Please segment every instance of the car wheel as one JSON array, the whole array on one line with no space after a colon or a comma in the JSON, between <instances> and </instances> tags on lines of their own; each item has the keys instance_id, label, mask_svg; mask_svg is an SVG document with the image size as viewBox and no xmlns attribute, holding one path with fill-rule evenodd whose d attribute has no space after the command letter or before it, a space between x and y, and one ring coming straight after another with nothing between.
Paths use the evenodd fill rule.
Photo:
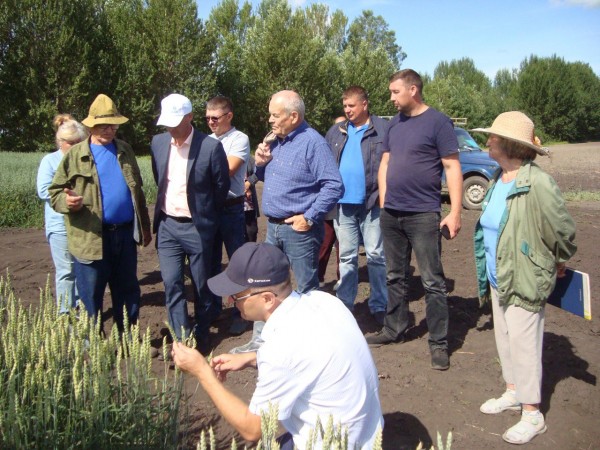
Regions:
<instances>
[{"instance_id":1,"label":"car wheel","mask_svg":"<svg viewBox=\"0 0 600 450\"><path fill-rule=\"evenodd\" d=\"M473 210L481 210L483 201L485 197L489 183L486 178L479 176L472 176L464 180L463 185L463 205L466 209Z\"/></svg>"}]
</instances>

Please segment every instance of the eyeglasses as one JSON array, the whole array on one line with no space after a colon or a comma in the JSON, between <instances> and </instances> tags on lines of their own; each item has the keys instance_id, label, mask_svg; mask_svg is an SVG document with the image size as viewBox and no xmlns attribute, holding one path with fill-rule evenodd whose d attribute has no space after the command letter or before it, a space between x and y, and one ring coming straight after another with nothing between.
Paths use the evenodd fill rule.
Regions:
<instances>
[{"instance_id":1,"label":"eyeglasses","mask_svg":"<svg viewBox=\"0 0 600 450\"><path fill-rule=\"evenodd\" d=\"M238 296L234 294L230 296L233 299L234 303L238 303L238 302L246 299L253 296L268 292L272 292L273 291L264 290L266 291L262 291L251 293L240 297L236 297ZM274 294L275 296L277 295L275 294Z\"/></svg>"},{"instance_id":2,"label":"eyeglasses","mask_svg":"<svg viewBox=\"0 0 600 450\"><path fill-rule=\"evenodd\" d=\"M115 131L118 130L119 126L120 125L108 124L103 124L101 125L97 125L97 128L101 130L101 131L105 131L109 129L110 128Z\"/></svg>"},{"instance_id":3,"label":"eyeglasses","mask_svg":"<svg viewBox=\"0 0 600 450\"><path fill-rule=\"evenodd\" d=\"M228 111L220 116L206 116L205 118L206 122L218 122L220 118L224 117L226 115L230 113Z\"/></svg>"}]
</instances>

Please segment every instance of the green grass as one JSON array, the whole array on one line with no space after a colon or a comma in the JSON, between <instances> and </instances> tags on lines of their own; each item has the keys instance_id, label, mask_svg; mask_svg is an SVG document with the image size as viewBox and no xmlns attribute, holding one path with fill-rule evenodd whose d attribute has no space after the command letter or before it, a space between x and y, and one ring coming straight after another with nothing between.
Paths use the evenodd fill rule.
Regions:
<instances>
[{"instance_id":1,"label":"green grass","mask_svg":"<svg viewBox=\"0 0 600 450\"><path fill-rule=\"evenodd\" d=\"M14 227L31 228L43 228L44 220L43 203L38 197L36 191L36 181L38 166L45 153L32 153L0 152L0 228ZM149 204L155 202L157 189L152 174L150 156L137 157L144 184L144 192Z\"/></svg>"},{"instance_id":2,"label":"green grass","mask_svg":"<svg viewBox=\"0 0 600 450\"><path fill-rule=\"evenodd\" d=\"M572 191L563 192L563 196L566 201L578 202L581 201L600 201L600 191L593 191L577 190Z\"/></svg>"}]
</instances>

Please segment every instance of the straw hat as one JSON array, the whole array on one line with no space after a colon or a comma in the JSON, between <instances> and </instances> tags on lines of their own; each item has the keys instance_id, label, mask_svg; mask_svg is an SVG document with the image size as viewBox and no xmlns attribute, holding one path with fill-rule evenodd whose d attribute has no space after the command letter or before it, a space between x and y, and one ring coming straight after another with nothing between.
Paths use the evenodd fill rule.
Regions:
<instances>
[{"instance_id":1,"label":"straw hat","mask_svg":"<svg viewBox=\"0 0 600 450\"><path fill-rule=\"evenodd\" d=\"M87 127L91 128L97 125L118 125L126 123L129 119L119 113L113 101L107 96L103 94L99 94L90 107L88 117L81 122Z\"/></svg>"},{"instance_id":2,"label":"straw hat","mask_svg":"<svg viewBox=\"0 0 600 450\"><path fill-rule=\"evenodd\" d=\"M541 146L541 141L535 134L534 129L534 125L530 118L523 113L518 111L511 111L502 113L496 117L491 127L487 128L475 128L470 131L493 134L524 145L534 150L539 154L546 157L549 153L548 149Z\"/></svg>"}]
</instances>

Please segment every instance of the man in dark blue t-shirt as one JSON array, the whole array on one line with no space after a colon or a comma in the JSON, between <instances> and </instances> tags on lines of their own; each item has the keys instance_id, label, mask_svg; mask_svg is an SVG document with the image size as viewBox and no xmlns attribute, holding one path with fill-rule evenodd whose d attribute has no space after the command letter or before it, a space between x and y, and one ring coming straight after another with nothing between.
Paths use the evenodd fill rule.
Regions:
<instances>
[{"instance_id":1,"label":"man in dark blue t-shirt","mask_svg":"<svg viewBox=\"0 0 600 450\"><path fill-rule=\"evenodd\" d=\"M414 249L426 295L426 318L430 334L429 341L433 369L446 370L449 366L447 346L448 314L446 287L441 259L441 228L447 225L451 239L456 236L461 226L461 206L462 176L458 153L458 145L451 120L446 116L425 104L422 99L422 81L418 73L409 68L395 73L390 79L391 99L399 112L390 122L383 144L383 153L378 175L381 206L382 210L380 219L386 260L388 295L388 304L383 328L378 332L367 337L367 342L374 347L401 340L408 326L408 310L407 295L411 253ZM441 221L441 169L445 169L451 204L451 212Z\"/></svg>"}]
</instances>

